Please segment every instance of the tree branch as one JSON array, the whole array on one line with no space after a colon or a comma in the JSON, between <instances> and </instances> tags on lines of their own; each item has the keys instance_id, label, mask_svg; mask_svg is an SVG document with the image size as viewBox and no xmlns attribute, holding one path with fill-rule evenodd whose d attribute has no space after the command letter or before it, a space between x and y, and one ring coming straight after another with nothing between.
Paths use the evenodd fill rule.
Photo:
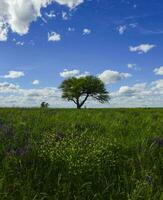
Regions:
<instances>
[{"instance_id":1,"label":"tree branch","mask_svg":"<svg viewBox=\"0 0 163 200\"><path fill-rule=\"evenodd\" d=\"M73 99L69 99L72 101L76 104L78 103Z\"/></svg>"},{"instance_id":2,"label":"tree branch","mask_svg":"<svg viewBox=\"0 0 163 200\"><path fill-rule=\"evenodd\" d=\"M89 94L87 94L84 100L80 103L80 107L82 107L87 100L89 96Z\"/></svg>"}]
</instances>

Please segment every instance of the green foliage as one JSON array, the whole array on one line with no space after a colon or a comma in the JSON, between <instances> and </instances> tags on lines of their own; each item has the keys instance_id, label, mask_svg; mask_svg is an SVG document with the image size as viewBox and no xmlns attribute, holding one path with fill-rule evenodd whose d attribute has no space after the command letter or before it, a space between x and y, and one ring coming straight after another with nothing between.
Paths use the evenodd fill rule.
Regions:
<instances>
[{"instance_id":1,"label":"green foliage","mask_svg":"<svg viewBox=\"0 0 163 200\"><path fill-rule=\"evenodd\" d=\"M0 199L3 200L66 200L158 200L163 200L163 109L88 109L79 111L72 109L0 109Z\"/></svg>"},{"instance_id":2,"label":"green foliage","mask_svg":"<svg viewBox=\"0 0 163 200\"><path fill-rule=\"evenodd\" d=\"M62 89L63 95L62 93L62 98L66 99L69 101L73 101L77 106L77 108L81 108L90 96L91 97L97 100L101 103L103 103L108 102L109 98L108 92L106 90L104 84L101 80L96 77L92 76L85 76L87 77L75 78L75 77L67 79L63 81L60 87Z\"/></svg>"}]
</instances>

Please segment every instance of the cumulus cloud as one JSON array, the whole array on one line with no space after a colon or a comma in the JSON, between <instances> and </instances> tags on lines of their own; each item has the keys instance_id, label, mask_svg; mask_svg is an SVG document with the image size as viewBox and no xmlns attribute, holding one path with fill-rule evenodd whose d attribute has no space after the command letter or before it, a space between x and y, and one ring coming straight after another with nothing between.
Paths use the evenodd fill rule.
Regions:
<instances>
[{"instance_id":1,"label":"cumulus cloud","mask_svg":"<svg viewBox=\"0 0 163 200\"><path fill-rule=\"evenodd\" d=\"M17 85L10 83L6 82L2 82L1 84L0 82L0 92L3 93L10 92L14 92L18 90L19 89L19 85Z\"/></svg>"},{"instance_id":2,"label":"cumulus cloud","mask_svg":"<svg viewBox=\"0 0 163 200\"><path fill-rule=\"evenodd\" d=\"M37 85L41 82L39 80L35 80L31 83L34 85Z\"/></svg>"},{"instance_id":3,"label":"cumulus cloud","mask_svg":"<svg viewBox=\"0 0 163 200\"><path fill-rule=\"evenodd\" d=\"M155 45L151 44L142 44L138 46L130 46L129 49L131 52L137 52L139 54L147 53L155 47L157 47Z\"/></svg>"},{"instance_id":4,"label":"cumulus cloud","mask_svg":"<svg viewBox=\"0 0 163 200\"><path fill-rule=\"evenodd\" d=\"M75 28L73 27L68 27L68 31L70 32L74 32L75 30Z\"/></svg>"},{"instance_id":5,"label":"cumulus cloud","mask_svg":"<svg viewBox=\"0 0 163 200\"><path fill-rule=\"evenodd\" d=\"M68 20L69 18L68 13L63 11L62 14L62 19L64 20Z\"/></svg>"},{"instance_id":6,"label":"cumulus cloud","mask_svg":"<svg viewBox=\"0 0 163 200\"><path fill-rule=\"evenodd\" d=\"M130 63L126 65L129 67L128 68L132 69L136 67L136 64Z\"/></svg>"},{"instance_id":7,"label":"cumulus cloud","mask_svg":"<svg viewBox=\"0 0 163 200\"><path fill-rule=\"evenodd\" d=\"M127 73L123 73L116 71L109 70L105 70L105 71L101 73L98 77L106 84L109 84L116 83L116 82L121 80L132 76L131 74Z\"/></svg>"},{"instance_id":8,"label":"cumulus cloud","mask_svg":"<svg viewBox=\"0 0 163 200\"><path fill-rule=\"evenodd\" d=\"M111 95L111 99L112 97L111 103L112 107L160 107L158 106L163 107L163 100L162 102L163 96L163 80L157 80L151 84L143 83L139 83L132 86L121 86L118 91L112 92Z\"/></svg>"},{"instance_id":9,"label":"cumulus cloud","mask_svg":"<svg viewBox=\"0 0 163 200\"><path fill-rule=\"evenodd\" d=\"M87 35L91 34L91 29L86 28L84 29L83 30L83 35Z\"/></svg>"},{"instance_id":10,"label":"cumulus cloud","mask_svg":"<svg viewBox=\"0 0 163 200\"><path fill-rule=\"evenodd\" d=\"M12 41L18 46L24 46L25 42L19 41L17 41L14 37Z\"/></svg>"},{"instance_id":11,"label":"cumulus cloud","mask_svg":"<svg viewBox=\"0 0 163 200\"><path fill-rule=\"evenodd\" d=\"M49 18L55 18L56 16L55 12L53 11L48 12L50 13L45 13L45 15Z\"/></svg>"},{"instance_id":12,"label":"cumulus cloud","mask_svg":"<svg viewBox=\"0 0 163 200\"><path fill-rule=\"evenodd\" d=\"M126 96L131 96L141 92L141 93L145 90L146 86L146 83L141 83L139 84L135 84L135 85L131 87L127 86L124 86L120 87L119 91L118 92L119 95Z\"/></svg>"},{"instance_id":13,"label":"cumulus cloud","mask_svg":"<svg viewBox=\"0 0 163 200\"><path fill-rule=\"evenodd\" d=\"M123 35L126 30L127 30L127 26L125 25L121 26L120 25L117 29L120 35Z\"/></svg>"},{"instance_id":14,"label":"cumulus cloud","mask_svg":"<svg viewBox=\"0 0 163 200\"><path fill-rule=\"evenodd\" d=\"M2 82L4 83L0 83L0 106L10 106L8 107L15 106L20 106L22 107L27 106L25 107L32 106L40 106L40 104L43 100L51 104L50 105L58 107L63 107L63 103L64 105L65 103L61 98L61 91L58 89L54 87L47 87L39 89L26 89L22 88L18 85L6 82Z\"/></svg>"},{"instance_id":15,"label":"cumulus cloud","mask_svg":"<svg viewBox=\"0 0 163 200\"><path fill-rule=\"evenodd\" d=\"M154 92L157 92L158 91L162 93L163 95L163 79L162 79L152 82L153 87L152 88Z\"/></svg>"},{"instance_id":16,"label":"cumulus cloud","mask_svg":"<svg viewBox=\"0 0 163 200\"><path fill-rule=\"evenodd\" d=\"M54 87L44 87L46 88L36 89L21 89L20 88L19 93L26 97L40 98L49 99L47 98L57 97L58 95L59 93L60 95L60 90Z\"/></svg>"},{"instance_id":17,"label":"cumulus cloud","mask_svg":"<svg viewBox=\"0 0 163 200\"><path fill-rule=\"evenodd\" d=\"M60 5L64 5L67 6L72 9L85 1L83 0L1 0L0 3L0 41L5 41L7 40L8 28L9 28L14 32L18 33L20 35L27 34L29 30L29 27L31 23L37 20L37 18L42 16L41 13L41 9L52 3L56 2L60 4Z\"/></svg>"},{"instance_id":18,"label":"cumulus cloud","mask_svg":"<svg viewBox=\"0 0 163 200\"><path fill-rule=\"evenodd\" d=\"M75 70L70 70L64 69L64 71L60 73L60 76L64 78L68 78L76 76L80 74L80 70L74 69Z\"/></svg>"},{"instance_id":19,"label":"cumulus cloud","mask_svg":"<svg viewBox=\"0 0 163 200\"><path fill-rule=\"evenodd\" d=\"M16 0L10 1L12 0L1 0L0 5L0 13L1 23L6 23L10 27L12 31L17 33L21 35L25 34L28 32L30 23L34 21L36 21L37 17L40 17L41 15L40 11L42 7L44 7L51 1L47 0L37 0L39 1L33 0L27 0L29 1L23 0Z\"/></svg>"},{"instance_id":20,"label":"cumulus cloud","mask_svg":"<svg viewBox=\"0 0 163 200\"><path fill-rule=\"evenodd\" d=\"M18 71L9 71L8 74L7 74L2 77L7 78L14 79L19 78L25 76L24 72Z\"/></svg>"},{"instance_id":21,"label":"cumulus cloud","mask_svg":"<svg viewBox=\"0 0 163 200\"><path fill-rule=\"evenodd\" d=\"M162 66L158 68L156 68L154 69L154 73L157 75L163 75L163 66Z\"/></svg>"},{"instance_id":22,"label":"cumulus cloud","mask_svg":"<svg viewBox=\"0 0 163 200\"><path fill-rule=\"evenodd\" d=\"M87 71L83 72L85 73L80 73L80 74L75 77L78 78L89 76L91 74Z\"/></svg>"},{"instance_id":23,"label":"cumulus cloud","mask_svg":"<svg viewBox=\"0 0 163 200\"><path fill-rule=\"evenodd\" d=\"M130 86L122 86L121 88L120 86L119 93L119 94L129 96L133 94L134 94L135 90L134 89L129 87Z\"/></svg>"},{"instance_id":24,"label":"cumulus cloud","mask_svg":"<svg viewBox=\"0 0 163 200\"><path fill-rule=\"evenodd\" d=\"M15 45L22 46L24 45L24 42L22 42L19 41L15 43L17 44Z\"/></svg>"},{"instance_id":25,"label":"cumulus cloud","mask_svg":"<svg viewBox=\"0 0 163 200\"><path fill-rule=\"evenodd\" d=\"M83 73L79 72L81 71L76 69L72 70L64 69L64 71L60 73L60 76L64 78L68 78L73 77L79 78L88 76L91 74L87 71L86 71Z\"/></svg>"},{"instance_id":26,"label":"cumulus cloud","mask_svg":"<svg viewBox=\"0 0 163 200\"><path fill-rule=\"evenodd\" d=\"M27 89L15 86L15 89L6 90L6 88L7 86L1 90L1 85L0 88L0 94L1 92L0 99L0 106L5 106L12 107L10 106L27 107L31 107L40 106L41 102L46 101L44 102L48 102L52 107L72 107L73 105L72 103L68 103L61 98L61 90L55 87L45 87L37 89L35 88L36 89L31 88Z\"/></svg>"},{"instance_id":27,"label":"cumulus cloud","mask_svg":"<svg viewBox=\"0 0 163 200\"><path fill-rule=\"evenodd\" d=\"M139 71L142 69L136 66L138 65L133 63L128 63L127 66L130 70L131 69Z\"/></svg>"},{"instance_id":28,"label":"cumulus cloud","mask_svg":"<svg viewBox=\"0 0 163 200\"><path fill-rule=\"evenodd\" d=\"M61 40L61 35L55 32L50 32L52 33L48 33L48 41L51 41L56 42Z\"/></svg>"},{"instance_id":29,"label":"cumulus cloud","mask_svg":"<svg viewBox=\"0 0 163 200\"><path fill-rule=\"evenodd\" d=\"M55 0L56 2L62 5L65 5L71 8L72 9L84 2L84 0Z\"/></svg>"}]
</instances>

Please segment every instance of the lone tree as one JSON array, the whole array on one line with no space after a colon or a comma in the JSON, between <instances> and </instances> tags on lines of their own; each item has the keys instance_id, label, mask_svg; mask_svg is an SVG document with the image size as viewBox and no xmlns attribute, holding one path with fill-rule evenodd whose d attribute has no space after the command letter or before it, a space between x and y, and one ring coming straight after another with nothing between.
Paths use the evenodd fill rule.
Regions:
<instances>
[{"instance_id":1,"label":"lone tree","mask_svg":"<svg viewBox=\"0 0 163 200\"><path fill-rule=\"evenodd\" d=\"M101 103L103 103L108 102L110 98L108 93L103 82L98 78L93 76L87 76L85 77L76 78L74 77L64 80L60 86L60 88L62 91L62 98L75 103L78 109L79 109L82 107L89 97L93 98L93 99L97 100Z\"/></svg>"}]
</instances>

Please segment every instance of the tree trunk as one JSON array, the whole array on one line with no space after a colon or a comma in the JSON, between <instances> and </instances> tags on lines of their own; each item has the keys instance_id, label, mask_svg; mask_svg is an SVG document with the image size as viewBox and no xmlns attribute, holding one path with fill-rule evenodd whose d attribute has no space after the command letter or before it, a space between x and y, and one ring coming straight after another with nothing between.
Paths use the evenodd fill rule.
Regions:
<instances>
[{"instance_id":1,"label":"tree trunk","mask_svg":"<svg viewBox=\"0 0 163 200\"><path fill-rule=\"evenodd\" d=\"M77 105L77 109L81 109L81 108L87 100L89 96L89 94L87 94L85 98L80 104L79 99L79 97L76 102L77 102L76 105Z\"/></svg>"},{"instance_id":2,"label":"tree trunk","mask_svg":"<svg viewBox=\"0 0 163 200\"><path fill-rule=\"evenodd\" d=\"M80 104L77 104L77 109L81 109L81 108Z\"/></svg>"},{"instance_id":3,"label":"tree trunk","mask_svg":"<svg viewBox=\"0 0 163 200\"><path fill-rule=\"evenodd\" d=\"M80 109L81 107L81 106L79 102L79 98L77 98L76 101L77 109Z\"/></svg>"}]
</instances>

